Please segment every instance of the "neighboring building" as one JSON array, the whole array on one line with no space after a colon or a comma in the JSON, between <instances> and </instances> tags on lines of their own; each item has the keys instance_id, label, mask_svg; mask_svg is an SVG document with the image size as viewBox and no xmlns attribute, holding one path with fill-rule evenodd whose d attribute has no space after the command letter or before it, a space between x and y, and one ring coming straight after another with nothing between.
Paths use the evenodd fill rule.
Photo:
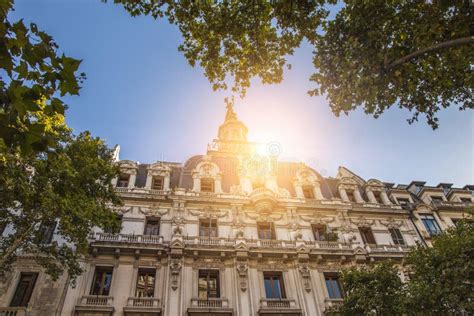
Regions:
<instances>
[{"instance_id":1,"label":"neighboring building","mask_svg":"<svg viewBox=\"0 0 474 316\"><path fill-rule=\"evenodd\" d=\"M342 301L343 292L339 284L337 272L346 267L364 263L390 259L400 261L416 242L430 244L432 236L446 229L464 216L463 210L473 203L473 187L453 188L444 182L436 187L427 187L423 181L397 186L372 179L367 181L341 166L335 178L327 178L303 163L277 161L278 144L268 144L268 155L258 156L258 145L247 141L247 128L237 118L232 108L228 107L225 122L219 127L218 138L209 147L206 155L191 157L185 164L165 162L138 164L131 161L119 161L122 173L115 183L126 205L116 211L122 216L122 233L114 235L97 230L91 235L91 254L84 263L85 273L78 277L76 284L60 291L67 283L65 278L53 284L37 269L32 270L20 260L13 273L0 284L0 311L14 310L13 306L29 304L30 315L165 315L169 316L240 315L322 315L327 307ZM48 314L45 302L51 305Z\"/></svg>"}]
</instances>

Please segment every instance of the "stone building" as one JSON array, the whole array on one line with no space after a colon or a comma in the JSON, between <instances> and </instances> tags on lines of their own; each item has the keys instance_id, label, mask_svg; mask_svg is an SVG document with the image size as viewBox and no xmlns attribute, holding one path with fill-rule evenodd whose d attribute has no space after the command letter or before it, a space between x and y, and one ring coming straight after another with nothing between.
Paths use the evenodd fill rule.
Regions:
<instances>
[{"instance_id":1,"label":"stone building","mask_svg":"<svg viewBox=\"0 0 474 316\"><path fill-rule=\"evenodd\" d=\"M129 160L119 161L121 173L115 184L126 205L116 210L123 221L121 234L112 234L97 230L90 234L90 255L83 263L85 270L74 285L68 285L66 277L52 284L41 271L19 261L13 273L0 283L0 315L25 315L17 302L28 303L30 315L124 315L128 316L163 315L169 316L240 315L323 315L326 308L343 300L337 273L340 269L354 265L389 259L401 262L408 250L418 242L430 245L431 237L450 227L466 215L462 211L473 202L474 185L454 189L451 184L442 183L435 187L426 186L424 182L414 181L407 185L396 185L373 179L366 180L341 166L335 178L323 176L305 164L278 160L279 144L267 144L267 155L258 155L259 145L247 141L247 128L237 117L232 108L228 107L224 123L219 127L217 139L209 146L206 154L192 157L183 164L161 161L150 164L139 164Z\"/></svg>"}]
</instances>

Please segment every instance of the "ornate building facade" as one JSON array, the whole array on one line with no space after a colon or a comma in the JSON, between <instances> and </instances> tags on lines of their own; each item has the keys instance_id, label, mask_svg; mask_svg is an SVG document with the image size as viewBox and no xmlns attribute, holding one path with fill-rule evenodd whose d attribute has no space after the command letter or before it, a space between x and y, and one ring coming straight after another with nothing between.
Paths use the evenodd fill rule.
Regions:
<instances>
[{"instance_id":1,"label":"ornate building facade","mask_svg":"<svg viewBox=\"0 0 474 316\"><path fill-rule=\"evenodd\" d=\"M429 246L432 237L453 225L466 214L462 211L473 202L474 185L454 189L451 184L442 183L435 187L426 186L424 182L414 181L407 185L396 185L373 179L365 180L341 166L336 177L324 177L311 167L301 163L279 161L277 144L268 145L268 155L258 155L258 146L247 141L247 128L237 117L232 108L228 107L224 123L219 127L218 138L209 146L206 154L192 157L183 164L160 161L150 164L139 164L129 160L118 161L122 172L115 184L125 203L117 212L123 221L121 234L112 234L96 229L90 236L90 255L83 263L85 272L70 286L66 276L53 283L39 269L33 268L26 257L20 260L14 272L0 282L0 315L24 315L24 308L18 307L27 302L31 315L115 315L138 316L271 315L302 316L323 315L327 308L342 301L343 293L338 280L338 271L350 266L391 259L402 264L404 256L418 241Z\"/></svg>"}]
</instances>

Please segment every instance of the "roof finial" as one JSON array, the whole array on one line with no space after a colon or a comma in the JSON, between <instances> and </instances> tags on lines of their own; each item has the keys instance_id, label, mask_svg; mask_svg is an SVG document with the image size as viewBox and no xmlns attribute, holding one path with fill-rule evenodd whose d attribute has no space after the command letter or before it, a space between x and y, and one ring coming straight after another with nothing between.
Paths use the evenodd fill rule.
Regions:
<instances>
[{"instance_id":1,"label":"roof finial","mask_svg":"<svg viewBox=\"0 0 474 316\"><path fill-rule=\"evenodd\" d=\"M226 108L227 110L225 120L226 121L233 119L237 119L236 113L235 113L233 109L234 102L234 98L232 95L231 99L230 99L226 97L224 100L226 104Z\"/></svg>"}]
</instances>

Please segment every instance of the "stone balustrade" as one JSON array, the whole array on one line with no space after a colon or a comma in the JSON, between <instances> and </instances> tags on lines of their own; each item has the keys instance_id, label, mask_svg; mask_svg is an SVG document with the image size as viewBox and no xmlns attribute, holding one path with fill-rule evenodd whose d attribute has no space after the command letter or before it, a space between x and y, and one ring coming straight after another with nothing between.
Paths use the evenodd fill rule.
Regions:
<instances>
[{"instance_id":1,"label":"stone balustrade","mask_svg":"<svg viewBox=\"0 0 474 316\"><path fill-rule=\"evenodd\" d=\"M224 298L210 298L206 299L196 298L191 298L191 307L194 308L201 308L214 309L229 308L229 303L228 299Z\"/></svg>"},{"instance_id":2,"label":"stone balustrade","mask_svg":"<svg viewBox=\"0 0 474 316\"><path fill-rule=\"evenodd\" d=\"M158 298L148 297L129 297L128 299L127 306L132 307L155 308L160 307L160 301Z\"/></svg>"},{"instance_id":3,"label":"stone balustrade","mask_svg":"<svg viewBox=\"0 0 474 316\"><path fill-rule=\"evenodd\" d=\"M94 295L83 295L79 300L79 301L78 305L85 306L100 306L98 307L107 306L112 306L113 301L113 297L112 296Z\"/></svg>"},{"instance_id":4,"label":"stone balustrade","mask_svg":"<svg viewBox=\"0 0 474 316\"><path fill-rule=\"evenodd\" d=\"M260 307L263 309L292 309L297 308L296 301L293 299L288 299L278 298L274 299L264 298L260 300Z\"/></svg>"},{"instance_id":5,"label":"stone balustrade","mask_svg":"<svg viewBox=\"0 0 474 316\"><path fill-rule=\"evenodd\" d=\"M135 243L158 244L163 244L163 236L153 235L146 235L124 234L116 234L102 233L98 233L91 237L97 241L108 242L131 243Z\"/></svg>"},{"instance_id":6,"label":"stone balustrade","mask_svg":"<svg viewBox=\"0 0 474 316\"><path fill-rule=\"evenodd\" d=\"M27 313L27 308L25 307L0 307L0 316L25 316L29 313Z\"/></svg>"}]
</instances>

